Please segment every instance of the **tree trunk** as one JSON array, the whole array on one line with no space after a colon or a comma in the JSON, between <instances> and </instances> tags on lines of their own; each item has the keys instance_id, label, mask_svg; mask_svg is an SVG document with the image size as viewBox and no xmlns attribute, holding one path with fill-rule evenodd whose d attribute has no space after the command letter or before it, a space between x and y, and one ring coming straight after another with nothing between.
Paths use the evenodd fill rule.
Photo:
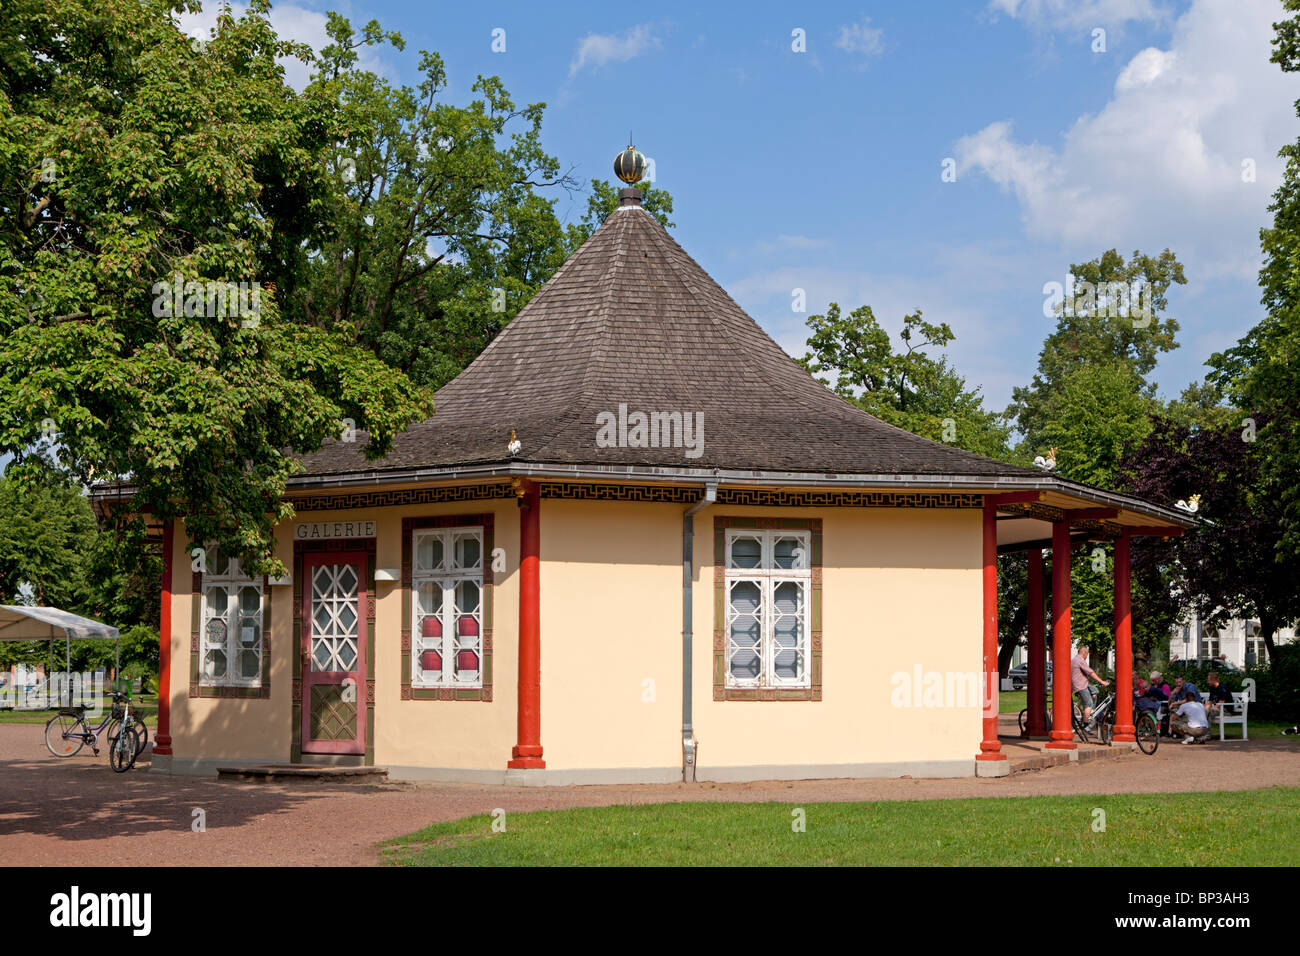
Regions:
<instances>
[{"instance_id":1,"label":"tree trunk","mask_svg":"<svg viewBox=\"0 0 1300 956\"><path fill-rule=\"evenodd\" d=\"M1267 658L1270 665L1275 662L1275 652L1274 635L1276 628L1276 621L1271 615L1260 613L1260 631L1264 639L1267 654Z\"/></svg>"},{"instance_id":2,"label":"tree trunk","mask_svg":"<svg viewBox=\"0 0 1300 956\"><path fill-rule=\"evenodd\" d=\"M1006 677L1009 670L1011 658L1027 623L1027 608L1022 605L1013 612L1011 625L1006 633L1001 636L998 658L998 669L1000 677Z\"/></svg>"}]
</instances>

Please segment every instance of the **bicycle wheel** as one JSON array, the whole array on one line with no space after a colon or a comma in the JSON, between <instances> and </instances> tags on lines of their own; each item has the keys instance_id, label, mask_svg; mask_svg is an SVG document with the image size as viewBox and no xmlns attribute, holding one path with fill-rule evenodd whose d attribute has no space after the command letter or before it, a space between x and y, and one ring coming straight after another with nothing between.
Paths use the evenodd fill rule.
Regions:
<instances>
[{"instance_id":1,"label":"bicycle wheel","mask_svg":"<svg viewBox=\"0 0 1300 956\"><path fill-rule=\"evenodd\" d=\"M137 759L144 751L148 743L148 732L147 727L143 721L133 722L133 730L136 740L136 757Z\"/></svg>"},{"instance_id":2,"label":"bicycle wheel","mask_svg":"<svg viewBox=\"0 0 1300 956\"><path fill-rule=\"evenodd\" d=\"M57 714L46 723L45 743L51 754L57 757L70 757L81 751L86 739L81 735L87 731L81 719L67 714Z\"/></svg>"},{"instance_id":3,"label":"bicycle wheel","mask_svg":"<svg viewBox=\"0 0 1300 956\"><path fill-rule=\"evenodd\" d=\"M130 769L134 762L136 754L135 749L135 735L128 727L124 732L120 728L118 733L110 738L109 751L109 759L110 765L115 772L121 773Z\"/></svg>"},{"instance_id":4,"label":"bicycle wheel","mask_svg":"<svg viewBox=\"0 0 1300 956\"><path fill-rule=\"evenodd\" d=\"M1157 723L1150 713L1142 713L1136 721L1135 733L1137 745L1141 752L1147 755L1154 754L1159 744L1159 729Z\"/></svg>"}]
</instances>

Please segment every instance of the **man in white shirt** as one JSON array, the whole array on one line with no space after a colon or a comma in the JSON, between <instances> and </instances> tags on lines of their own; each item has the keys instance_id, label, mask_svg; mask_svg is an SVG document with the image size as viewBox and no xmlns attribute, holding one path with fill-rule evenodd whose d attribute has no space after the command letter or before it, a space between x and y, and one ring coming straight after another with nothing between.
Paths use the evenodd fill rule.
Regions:
<instances>
[{"instance_id":1,"label":"man in white shirt","mask_svg":"<svg viewBox=\"0 0 1300 956\"><path fill-rule=\"evenodd\" d=\"M1182 744L1204 743L1209 736L1209 726L1205 707L1201 702L1188 698L1179 703L1171 705L1174 709L1174 714L1171 718L1171 733L1185 735Z\"/></svg>"}]
</instances>

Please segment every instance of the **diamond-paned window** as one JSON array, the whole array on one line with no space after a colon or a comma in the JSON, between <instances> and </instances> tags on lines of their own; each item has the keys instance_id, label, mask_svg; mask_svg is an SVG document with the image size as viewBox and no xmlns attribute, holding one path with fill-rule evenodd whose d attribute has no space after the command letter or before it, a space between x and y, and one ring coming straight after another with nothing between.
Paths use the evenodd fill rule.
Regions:
<instances>
[{"instance_id":1,"label":"diamond-paned window","mask_svg":"<svg viewBox=\"0 0 1300 956\"><path fill-rule=\"evenodd\" d=\"M804 688L810 686L810 628L809 607L811 578L810 537L808 531L777 531L744 529L727 531L725 576L726 620L725 681L728 688Z\"/></svg>"},{"instance_id":2,"label":"diamond-paned window","mask_svg":"<svg viewBox=\"0 0 1300 956\"><path fill-rule=\"evenodd\" d=\"M200 683L206 686L257 687L261 685L262 667L264 591L261 578L254 579L243 573L238 559L228 558L210 546L208 565L203 577L201 643L199 671Z\"/></svg>"},{"instance_id":3,"label":"diamond-paned window","mask_svg":"<svg viewBox=\"0 0 1300 956\"><path fill-rule=\"evenodd\" d=\"M481 687L483 678L483 621L482 590L484 578L483 527L468 527L412 529L411 606L411 683L413 687Z\"/></svg>"},{"instance_id":4,"label":"diamond-paned window","mask_svg":"<svg viewBox=\"0 0 1300 956\"><path fill-rule=\"evenodd\" d=\"M312 671L337 673L354 671L357 665L359 632L356 610L359 583L355 567L350 564L321 565L313 568L311 578L313 611L311 633L310 664Z\"/></svg>"}]
</instances>

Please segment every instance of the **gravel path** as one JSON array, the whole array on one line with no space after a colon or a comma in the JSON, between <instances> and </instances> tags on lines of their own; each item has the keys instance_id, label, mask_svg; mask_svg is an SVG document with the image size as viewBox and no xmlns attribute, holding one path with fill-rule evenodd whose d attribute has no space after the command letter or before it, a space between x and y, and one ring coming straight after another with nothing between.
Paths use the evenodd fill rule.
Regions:
<instances>
[{"instance_id":1,"label":"gravel path","mask_svg":"<svg viewBox=\"0 0 1300 956\"><path fill-rule=\"evenodd\" d=\"M1300 786L1300 745L1291 740L1265 740L1194 746L1163 743L1153 758L1137 754L995 779L903 779L572 787L540 789L451 784L360 786L329 783L276 785L219 782L212 778L160 776L137 770L120 776L111 772L104 755L56 759L45 752L39 725L0 725L0 862L10 865L367 865L379 861L375 844L434 822L504 808L507 812L616 804L689 801L844 801L1255 789L1275 785ZM196 808L205 811L206 832L192 831Z\"/></svg>"}]
</instances>

